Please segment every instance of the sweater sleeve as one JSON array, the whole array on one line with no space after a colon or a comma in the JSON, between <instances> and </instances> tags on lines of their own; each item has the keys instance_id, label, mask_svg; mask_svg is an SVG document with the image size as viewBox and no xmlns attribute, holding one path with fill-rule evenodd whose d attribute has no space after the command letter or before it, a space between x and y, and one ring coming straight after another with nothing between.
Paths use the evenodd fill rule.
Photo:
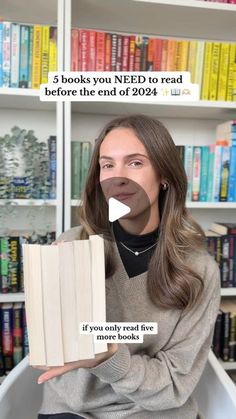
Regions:
<instances>
[{"instance_id":1,"label":"sweater sleeve","mask_svg":"<svg viewBox=\"0 0 236 419\"><path fill-rule=\"evenodd\" d=\"M200 378L206 363L213 337L214 325L218 312L220 300L220 283L218 266L214 262L206 270L204 279L205 287L200 303L188 312L183 312L167 344L152 357L137 354L131 355L127 345L120 344L118 350L111 358L89 371L102 381L110 384L115 392L128 398L144 409L151 411L162 410L179 407L185 403L192 393Z\"/></svg>"}]
</instances>

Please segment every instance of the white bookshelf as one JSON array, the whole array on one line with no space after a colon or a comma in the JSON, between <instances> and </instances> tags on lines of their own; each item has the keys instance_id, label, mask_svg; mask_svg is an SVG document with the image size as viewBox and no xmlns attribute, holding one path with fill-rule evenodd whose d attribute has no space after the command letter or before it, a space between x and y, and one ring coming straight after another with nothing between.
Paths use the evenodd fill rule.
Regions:
<instances>
[{"instance_id":1,"label":"white bookshelf","mask_svg":"<svg viewBox=\"0 0 236 419\"><path fill-rule=\"evenodd\" d=\"M7 294L0 293L0 303L4 303L19 302L23 302L25 300L25 296L24 293L20 292L18 293L5 293Z\"/></svg>"},{"instance_id":2,"label":"white bookshelf","mask_svg":"<svg viewBox=\"0 0 236 419\"><path fill-rule=\"evenodd\" d=\"M58 201L56 200L51 200L33 199L0 199L0 206L10 205L11 206L50 206L54 207L57 206Z\"/></svg>"},{"instance_id":3,"label":"white bookshelf","mask_svg":"<svg viewBox=\"0 0 236 419\"><path fill-rule=\"evenodd\" d=\"M236 370L236 362L225 362L221 360L219 360L219 361L223 368L227 371Z\"/></svg>"}]
</instances>

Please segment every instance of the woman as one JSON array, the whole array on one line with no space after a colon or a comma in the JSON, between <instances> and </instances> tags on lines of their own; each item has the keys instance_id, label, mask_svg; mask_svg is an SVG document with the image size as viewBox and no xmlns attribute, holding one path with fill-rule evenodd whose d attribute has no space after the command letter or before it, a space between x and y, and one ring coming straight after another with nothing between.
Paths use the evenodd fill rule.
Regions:
<instances>
[{"instance_id":1,"label":"woman","mask_svg":"<svg viewBox=\"0 0 236 419\"><path fill-rule=\"evenodd\" d=\"M44 382L44 396L39 418L70 418L77 417L109 419L130 417L139 419L154 418L197 419L197 408L191 396L204 368L212 340L214 324L218 312L220 297L220 286L218 266L205 250L204 233L188 213L185 207L187 183L185 173L179 156L170 134L158 120L142 115L117 118L107 124L96 141L86 184L81 215L81 229L75 228L63 234L61 239L70 240L78 238L85 239L91 234L103 234L106 239L106 289L107 321L118 322L158 322L158 335L145 335L143 343L126 344L122 343L109 345L108 352L98 355L95 359L69 363L63 367L51 368L42 374L40 382ZM112 196L131 207L131 212L114 223L109 222L107 201Z\"/></svg>"}]
</instances>

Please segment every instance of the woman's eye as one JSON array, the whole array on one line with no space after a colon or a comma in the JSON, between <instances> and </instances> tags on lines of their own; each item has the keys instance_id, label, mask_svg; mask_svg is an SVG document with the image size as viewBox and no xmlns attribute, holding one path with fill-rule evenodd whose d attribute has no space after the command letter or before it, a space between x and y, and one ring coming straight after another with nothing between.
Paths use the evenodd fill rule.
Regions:
<instances>
[{"instance_id":1,"label":"woman's eye","mask_svg":"<svg viewBox=\"0 0 236 419\"><path fill-rule=\"evenodd\" d=\"M130 165L135 166L141 166L142 164L142 162L138 161L134 161L130 162Z\"/></svg>"},{"instance_id":2,"label":"woman's eye","mask_svg":"<svg viewBox=\"0 0 236 419\"><path fill-rule=\"evenodd\" d=\"M108 169L114 166L111 165L113 164L107 163L103 165L102 164L102 169Z\"/></svg>"}]
</instances>

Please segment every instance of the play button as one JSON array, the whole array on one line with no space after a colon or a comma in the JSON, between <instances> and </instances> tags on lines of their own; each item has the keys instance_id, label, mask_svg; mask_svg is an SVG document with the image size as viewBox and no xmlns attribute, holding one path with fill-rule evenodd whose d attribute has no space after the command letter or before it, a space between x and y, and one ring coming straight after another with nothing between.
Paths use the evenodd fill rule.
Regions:
<instances>
[{"instance_id":1,"label":"play button","mask_svg":"<svg viewBox=\"0 0 236 419\"><path fill-rule=\"evenodd\" d=\"M109 211L108 215L110 223L111 222L113 222L117 220L127 214L130 213L131 209L130 207L124 204L118 200L114 198L109 198L108 203L109 207Z\"/></svg>"}]
</instances>

